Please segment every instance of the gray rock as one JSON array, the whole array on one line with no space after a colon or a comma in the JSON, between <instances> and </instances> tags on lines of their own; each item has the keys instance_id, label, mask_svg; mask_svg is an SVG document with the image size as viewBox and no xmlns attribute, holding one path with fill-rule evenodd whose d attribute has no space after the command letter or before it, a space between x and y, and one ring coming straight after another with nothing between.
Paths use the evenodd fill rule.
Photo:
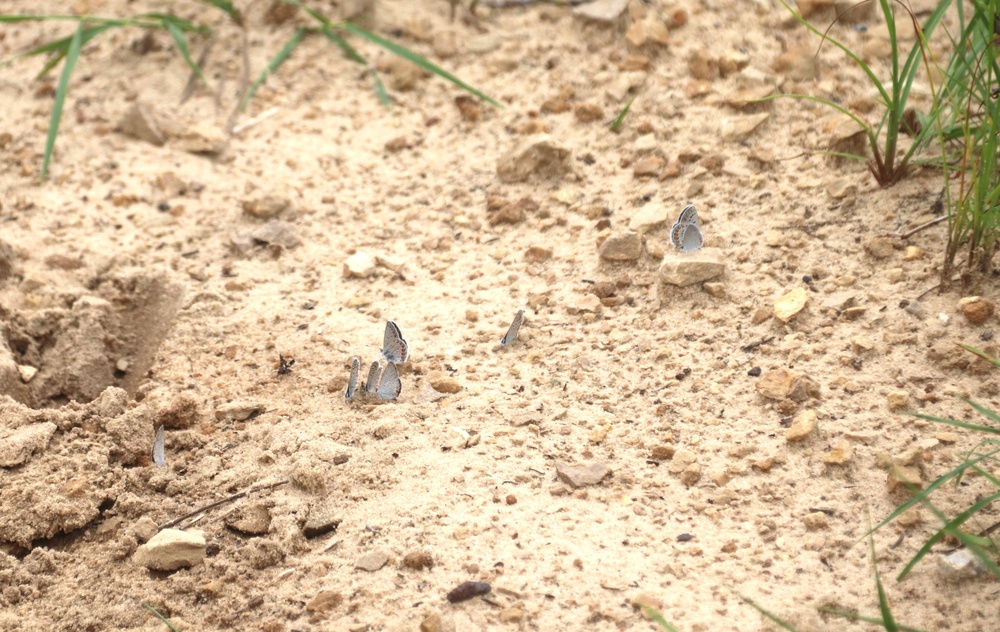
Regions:
<instances>
[{"instance_id":1,"label":"gray rock","mask_svg":"<svg viewBox=\"0 0 1000 632\"><path fill-rule=\"evenodd\" d=\"M673 250L666 252L659 271L659 279L661 283L683 287L715 278L721 276L725 271L725 265L722 261L722 252L715 248L704 248L696 251L686 252Z\"/></svg>"},{"instance_id":2,"label":"gray rock","mask_svg":"<svg viewBox=\"0 0 1000 632\"><path fill-rule=\"evenodd\" d=\"M637 233L632 231L610 236L599 246L599 253L602 259L612 261L634 261L641 257L643 249L643 242L642 237Z\"/></svg>"},{"instance_id":3,"label":"gray rock","mask_svg":"<svg viewBox=\"0 0 1000 632\"><path fill-rule=\"evenodd\" d=\"M573 14L582 18L602 23L612 24L616 22L622 14L628 5L630 0L596 0L596 1L578 6L573 9Z\"/></svg>"},{"instance_id":4,"label":"gray rock","mask_svg":"<svg viewBox=\"0 0 1000 632\"><path fill-rule=\"evenodd\" d=\"M383 567L388 563L389 557L385 552L380 551L376 551L364 555L355 562L355 568L371 572L377 571Z\"/></svg>"},{"instance_id":5,"label":"gray rock","mask_svg":"<svg viewBox=\"0 0 1000 632\"><path fill-rule=\"evenodd\" d=\"M534 175L543 178L559 178L569 171L569 162L570 150L558 144L547 135L541 135L525 139L499 159L497 165L497 172L500 180L505 183L524 182Z\"/></svg>"},{"instance_id":6,"label":"gray rock","mask_svg":"<svg viewBox=\"0 0 1000 632\"><path fill-rule=\"evenodd\" d=\"M255 400L238 400L219 405L216 409L215 415L217 420L229 419L227 420L241 421L245 420L252 415L262 412L266 409L266 405L263 401Z\"/></svg>"},{"instance_id":7,"label":"gray rock","mask_svg":"<svg viewBox=\"0 0 1000 632\"><path fill-rule=\"evenodd\" d=\"M556 473L559 479L573 488L578 488L591 485L595 485L599 483L606 477L612 474L612 470L606 465L599 463L593 463L583 466L574 466L561 462L556 462Z\"/></svg>"},{"instance_id":8,"label":"gray rock","mask_svg":"<svg viewBox=\"0 0 1000 632\"><path fill-rule=\"evenodd\" d=\"M342 518L328 511L319 511L311 512L309 517L303 528L303 533L306 538L313 538L321 536L331 532L335 532L337 528L342 521Z\"/></svg>"},{"instance_id":9,"label":"gray rock","mask_svg":"<svg viewBox=\"0 0 1000 632\"><path fill-rule=\"evenodd\" d=\"M169 571L184 567L190 567L201 563L206 555L206 543L202 531L183 531L175 529L164 529L136 550L133 560L138 564L152 570Z\"/></svg>"},{"instance_id":10,"label":"gray rock","mask_svg":"<svg viewBox=\"0 0 1000 632\"><path fill-rule=\"evenodd\" d=\"M367 278L375 274L376 270L376 261L374 257L364 252L359 251L347 258L344 264L343 271L344 278Z\"/></svg>"},{"instance_id":11,"label":"gray rock","mask_svg":"<svg viewBox=\"0 0 1000 632\"><path fill-rule=\"evenodd\" d=\"M236 511L228 515L225 520L226 526L240 533L247 535L265 535L269 530L271 522L271 517L269 508L260 504L256 504Z\"/></svg>"},{"instance_id":12,"label":"gray rock","mask_svg":"<svg viewBox=\"0 0 1000 632\"><path fill-rule=\"evenodd\" d=\"M982 561L967 549L960 549L946 555L938 555L938 562L939 573L946 579L952 581L960 581L973 578L985 572L985 567Z\"/></svg>"}]
</instances>

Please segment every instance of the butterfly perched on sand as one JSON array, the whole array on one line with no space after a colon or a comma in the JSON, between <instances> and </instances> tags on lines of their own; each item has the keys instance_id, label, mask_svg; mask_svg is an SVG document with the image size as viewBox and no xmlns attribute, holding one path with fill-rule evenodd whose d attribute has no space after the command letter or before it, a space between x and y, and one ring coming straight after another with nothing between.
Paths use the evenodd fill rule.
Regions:
<instances>
[{"instance_id":1,"label":"butterfly perched on sand","mask_svg":"<svg viewBox=\"0 0 1000 632\"><path fill-rule=\"evenodd\" d=\"M502 346L506 347L512 344L517 337L520 328L524 321L524 310L518 310L508 330L500 342Z\"/></svg>"},{"instance_id":2,"label":"butterfly perched on sand","mask_svg":"<svg viewBox=\"0 0 1000 632\"><path fill-rule=\"evenodd\" d=\"M686 252L701 249L704 243L699 220L694 205L688 205L682 209L677 221L673 224L670 230L670 241L675 248Z\"/></svg>"},{"instance_id":3,"label":"butterfly perched on sand","mask_svg":"<svg viewBox=\"0 0 1000 632\"><path fill-rule=\"evenodd\" d=\"M155 432L152 453L153 463L158 466L163 466L166 464L165 453L165 441L164 426L160 425Z\"/></svg>"},{"instance_id":4,"label":"butterfly perched on sand","mask_svg":"<svg viewBox=\"0 0 1000 632\"><path fill-rule=\"evenodd\" d=\"M401 383L396 365L392 362L389 362L383 371L377 387L376 394L378 399L391 401L396 400L401 391Z\"/></svg>"},{"instance_id":5,"label":"butterfly perched on sand","mask_svg":"<svg viewBox=\"0 0 1000 632\"><path fill-rule=\"evenodd\" d=\"M349 380L345 395L345 399L349 400L353 398L357 389L360 375L360 367L361 365L359 357L353 357L351 360L351 368Z\"/></svg>"},{"instance_id":6,"label":"butterfly perched on sand","mask_svg":"<svg viewBox=\"0 0 1000 632\"><path fill-rule=\"evenodd\" d=\"M386 324L381 355L387 362L394 363L405 363L409 357L409 349L408 344L402 336L400 329L395 322L388 320Z\"/></svg>"}]
</instances>

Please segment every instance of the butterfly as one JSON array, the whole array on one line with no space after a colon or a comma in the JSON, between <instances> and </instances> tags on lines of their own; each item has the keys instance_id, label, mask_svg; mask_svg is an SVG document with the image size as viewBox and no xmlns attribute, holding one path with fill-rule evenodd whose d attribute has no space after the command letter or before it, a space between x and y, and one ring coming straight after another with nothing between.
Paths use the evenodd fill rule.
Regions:
<instances>
[{"instance_id":1,"label":"butterfly","mask_svg":"<svg viewBox=\"0 0 1000 632\"><path fill-rule=\"evenodd\" d=\"M345 399L351 400L355 394L358 384L360 372L360 359L356 357L351 358L351 368L349 380L346 392L345 393Z\"/></svg>"},{"instance_id":2,"label":"butterfly","mask_svg":"<svg viewBox=\"0 0 1000 632\"><path fill-rule=\"evenodd\" d=\"M524 321L524 310L518 310L507 332L501 340L501 345L506 347L513 343L517 337L519 329Z\"/></svg>"},{"instance_id":3,"label":"butterfly","mask_svg":"<svg viewBox=\"0 0 1000 632\"><path fill-rule=\"evenodd\" d=\"M165 459L165 447L164 443L165 439L164 430L164 426L160 425L156 430L153 444L152 453L153 462L158 466L164 466L166 462Z\"/></svg>"},{"instance_id":4,"label":"butterfly","mask_svg":"<svg viewBox=\"0 0 1000 632\"><path fill-rule=\"evenodd\" d=\"M677 221L672 226L670 230L670 239L671 243L676 249L684 251L691 251L701 249L704 242L697 214L694 205L687 205L681 212Z\"/></svg>"},{"instance_id":5,"label":"butterfly","mask_svg":"<svg viewBox=\"0 0 1000 632\"><path fill-rule=\"evenodd\" d=\"M397 368L393 362L389 362L386 366L379 381L378 387L376 392L378 399L385 400L396 400L401 391L401 384Z\"/></svg>"},{"instance_id":6,"label":"butterfly","mask_svg":"<svg viewBox=\"0 0 1000 632\"><path fill-rule=\"evenodd\" d=\"M387 362L394 363L403 363L407 361L409 357L409 351L408 344L402 336L400 329L393 321L389 320L386 324L381 355Z\"/></svg>"},{"instance_id":7,"label":"butterfly","mask_svg":"<svg viewBox=\"0 0 1000 632\"><path fill-rule=\"evenodd\" d=\"M377 361L371 363L366 382L363 388L364 393L369 394L376 392L377 388L379 373L379 364Z\"/></svg>"}]
</instances>

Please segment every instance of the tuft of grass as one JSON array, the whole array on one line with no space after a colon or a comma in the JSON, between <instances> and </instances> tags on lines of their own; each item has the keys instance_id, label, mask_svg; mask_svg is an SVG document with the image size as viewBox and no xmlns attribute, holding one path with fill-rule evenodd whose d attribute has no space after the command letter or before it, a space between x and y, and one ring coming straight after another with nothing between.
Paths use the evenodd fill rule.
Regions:
<instances>
[{"instance_id":1,"label":"tuft of grass","mask_svg":"<svg viewBox=\"0 0 1000 632\"><path fill-rule=\"evenodd\" d=\"M865 75L872 86L877 91L882 109L878 122L874 124L831 99L805 94L785 94L773 95L762 100L789 98L809 100L822 104L844 114L858 124L864 132L872 155L870 159L860 155L839 153L832 154L864 162L880 186L890 187L904 177L909 162L918 151L927 145L932 136L933 128L927 125L916 131L915 137L902 156L898 156L900 136L912 86L922 60L929 71L927 40L951 4L951 0L942 0L922 25L906 5L894 0L878 0L888 33L890 48L890 75L886 81L881 80L872 68L862 60L860 56L838 40L829 35L829 30L821 32L785 1L781 0L786 9L804 26L824 42L829 42L846 54ZM918 36L904 59L899 40L894 9L898 5L907 13Z\"/></svg>"},{"instance_id":2,"label":"tuft of grass","mask_svg":"<svg viewBox=\"0 0 1000 632\"><path fill-rule=\"evenodd\" d=\"M68 15L0 15L0 24L33 21L69 21L77 24L73 34L38 46L1 63L7 65L20 58L47 55L48 59L36 78L44 77L62 63L62 68L56 91L47 132L41 175L43 182L48 177L73 72L84 46L103 33L122 28L160 29L169 33L181 58L198 80L207 82L205 75L191 54L188 38L189 33L210 34L211 28L194 24L172 14L153 12L127 18L109 18ZM244 30L244 88L229 123L231 130L237 113L244 111L261 86L283 65L308 34L320 32L352 61L367 66L373 78L376 96L383 105L389 106L391 102L387 91L377 72L347 40L345 35L356 36L407 60L496 107L502 107L498 102L422 56L396 43L348 22L333 23L321 14L298 0L282 0L306 11L319 25L297 29L250 85L248 64L246 51L246 28L242 15L230 0L199 0L204 4L222 11L238 26Z\"/></svg>"},{"instance_id":3,"label":"tuft of grass","mask_svg":"<svg viewBox=\"0 0 1000 632\"><path fill-rule=\"evenodd\" d=\"M944 153L946 141L957 139L960 145L955 168L946 170L944 176L945 201L948 211L948 244L941 272L942 285L947 287L951 282L959 253L964 249L967 253L961 275L963 287L968 290L990 273L1000 234L1000 173L997 169L1000 128L1000 104L995 86L1000 79L997 57L1000 52L999 32L1000 8L996 2L975 2L967 24L964 9L959 2L958 11L960 37L953 39L953 50L939 99L948 106L951 115L947 125L938 124Z\"/></svg>"}]
</instances>

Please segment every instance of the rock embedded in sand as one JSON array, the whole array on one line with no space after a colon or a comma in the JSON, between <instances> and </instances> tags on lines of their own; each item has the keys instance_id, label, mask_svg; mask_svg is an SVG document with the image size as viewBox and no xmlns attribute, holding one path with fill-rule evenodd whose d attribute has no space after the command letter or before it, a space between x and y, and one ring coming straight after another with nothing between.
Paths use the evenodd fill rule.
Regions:
<instances>
[{"instance_id":1,"label":"rock embedded in sand","mask_svg":"<svg viewBox=\"0 0 1000 632\"><path fill-rule=\"evenodd\" d=\"M886 397L888 406L890 410L898 410L907 407L909 400L909 393L904 390L894 390L887 393Z\"/></svg>"},{"instance_id":2,"label":"rock embedded in sand","mask_svg":"<svg viewBox=\"0 0 1000 632\"><path fill-rule=\"evenodd\" d=\"M247 399L227 402L216 407L215 416L217 420L223 420L244 421L253 415L258 414L266 410L266 405L263 401Z\"/></svg>"},{"instance_id":3,"label":"rock embedded in sand","mask_svg":"<svg viewBox=\"0 0 1000 632\"><path fill-rule=\"evenodd\" d=\"M0 426L0 467L8 468L20 465L27 461L34 454L44 451L57 428L56 424L49 422L42 422L24 426L14 429L8 429Z\"/></svg>"},{"instance_id":4,"label":"rock embedded in sand","mask_svg":"<svg viewBox=\"0 0 1000 632\"><path fill-rule=\"evenodd\" d=\"M328 510L311 511L308 519L302 529L305 537L309 539L321 536L331 532L335 532L342 521L342 518Z\"/></svg>"},{"instance_id":5,"label":"rock embedded in sand","mask_svg":"<svg viewBox=\"0 0 1000 632\"><path fill-rule=\"evenodd\" d=\"M730 142L738 142L744 140L752 134L762 124L771 116L766 111L761 113L723 118L720 124L720 134L723 140Z\"/></svg>"},{"instance_id":6,"label":"rock embedded in sand","mask_svg":"<svg viewBox=\"0 0 1000 632\"><path fill-rule=\"evenodd\" d=\"M268 507L261 504L255 504L229 514L225 519L225 525L229 528L245 535L257 536L266 534L269 531L271 522L271 515Z\"/></svg>"},{"instance_id":7,"label":"rock embedded in sand","mask_svg":"<svg viewBox=\"0 0 1000 632\"><path fill-rule=\"evenodd\" d=\"M628 228L633 231L640 233L646 233L662 226L670 220L669 213L665 207L651 204L644 207L634 214L629 222Z\"/></svg>"},{"instance_id":8,"label":"rock embedded in sand","mask_svg":"<svg viewBox=\"0 0 1000 632\"><path fill-rule=\"evenodd\" d=\"M665 23L661 21L656 12L650 11L643 19L633 22L629 27L625 36L626 41L634 48L639 49L646 47L653 49L657 47L666 47L669 43L669 31Z\"/></svg>"},{"instance_id":9,"label":"rock embedded in sand","mask_svg":"<svg viewBox=\"0 0 1000 632\"><path fill-rule=\"evenodd\" d=\"M788 322L804 309L808 301L808 295L804 288L798 287L785 294L777 300L774 306L774 316L783 322Z\"/></svg>"},{"instance_id":10,"label":"rock embedded in sand","mask_svg":"<svg viewBox=\"0 0 1000 632\"><path fill-rule=\"evenodd\" d=\"M542 263L552 258L553 254L553 249L539 246L530 246L525 252L525 260L529 263Z\"/></svg>"},{"instance_id":11,"label":"rock embedded in sand","mask_svg":"<svg viewBox=\"0 0 1000 632\"><path fill-rule=\"evenodd\" d=\"M827 528L829 522L827 514L821 511L813 511L803 516L802 520L805 527L810 530L818 530Z\"/></svg>"},{"instance_id":12,"label":"rock embedded in sand","mask_svg":"<svg viewBox=\"0 0 1000 632\"><path fill-rule=\"evenodd\" d=\"M794 418L791 426L786 432L785 437L787 442L796 442L804 440L816 429L818 422L818 416L816 412L812 410L805 410Z\"/></svg>"},{"instance_id":13,"label":"rock embedded in sand","mask_svg":"<svg viewBox=\"0 0 1000 632\"><path fill-rule=\"evenodd\" d=\"M276 217L282 212L289 207L291 203L287 196L274 191L258 191L253 194L244 198L241 202L241 207L246 214L259 219L271 219Z\"/></svg>"},{"instance_id":14,"label":"rock embedded in sand","mask_svg":"<svg viewBox=\"0 0 1000 632\"><path fill-rule=\"evenodd\" d=\"M898 489L909 489L909 487L913 487L917 489L923 489L923 484L920 471L916 466L892 465L889 472L887 484L887 488L890 493L894 492Z\"/></svg>"},{"instance_id":15,"label":"rock embedded in sand","mask_svg":"<svg viewBox=\"0 0 1000 632\"><path fill-rule=\"evenodd\" d=\"M661 172L666 163L664 159L655 155L650 155L643 157L636 161L633 167L633 175L637 178L646 178L657 177Z\"/></svg>"},{"instance_id":16,"label":"rock embedded in sand","mask_svg":"<svg viewBox=\"0 0 1000 632\"><path fill-rule=\"evenodd\" d=\"M756 387L759 394L766 398L779 401L787 399L801 403L810 398L818 398L820 394L820 389L818 384L805 374L785 368L780 368L764 372L757 382Z\"/></svg>"},{"instance_id":17,"label":"rock embedded in sand","mask_svg":"<svg viewBox=\"0 0 1000 632\"><path fill-rule=\"evenodd\" d=\"M331 590L322 590L309 601L305 605L305 609L311 613L320 613L332 610L340 605L343 601L343 597L340 592Z\"/></svg>"},{"instance_id":18,"label":"rock embedded in sand","mask_svg":"<svg viewBox=\"0 0 1000 632\"><path fill-rule=\"evenodd\" d=\"M349 257L345 262L343 268L343 276L346 278L367 278L373 276L376 271L376 263L375 258L365 252L359 251Z\"/></svg>"},{"instance_id":19,"label":"rock embedded in sand","mask_svg":"<svg viewBox=\"0 0 1000 632\"><path fill-rule=\"evenodd\" d=\"M567 307L568 313L573 314L588 313L601 314L603 311L601 301L598 297L592 294L588 293L577 298L574 303Z\"/></svg>"},{"instance_id":20,"label":"rock embedded in sand","mask_svg":"<svg viewBox=\"0 0 1000 632\"><path fill-rule=\"evenodd\" d=\"M958 309L971 324L979 325L985 323L995 312L996 308L994 303L980 296L973 296L960 299L958 303Z\"/></svg>"},{"instance_id":21,"label":"rock embedded in sand","mask_svg":"<svg viewBox=\"0 0 1000 632\"><path fill-rule=\"evenodd\" d=\"M573 8L572 12L575 16L601 23L608 24L616 23L628 5L630 0L595 0L594 2L581 4Z\"/></svg>"},{"instance_id":22,"label":"rock embedded in sand","mask_svg":"<svg viewBox=\"0 0 1000 632\"><path fill-rule=\"evenodd\" d=\"M202 532L194 530L184 531L176 529L164 529L136 550L132 559L138 564L152 570L169 571L184 567L190 567L201 563L206 555L206 542Z\"/></svg>"},{"instance_id":23,"label":"rock embedded in sand","mask_svg":"<svg viewBox=\"0 0 1000 632\"><path fill-rule=\"evenodd\" d=\"M658 276L661 283L683 287L713 279L722 275L726 267L722 260L721 251L715 248L704 248L697 251L685 252L673 250L667 252L659 269Z\"/></svg>"},{"instance_id":24,"label":"rock embedded in sand","mask_svg":"<svg viewBox=\"0 0 1000 632\"><path fill-rule=\"evenodd\" d=\"M412 551L403 556L402 562L403 566L415 570L421 570L433 568L434 564L433 558L430 555L423 551Z\"/></svg>"},{"instance_id":25,"label":"rock embedded in sand","mask_svg":"<svg viewBox=\"0 0 1000 632\"><path fill-rule=\"evenodd\" d=\"M600 244L599 251L600 257L605 260L618 262L625 261L635 261L641 257L643 249L643 241L641 236L635 232L628 231L623 233L611 235Z\"/></svg>"},{"instance_id":26,"label":"rock embedded in sand","mask_svg":"<svg viewBox=\"0 0 1000 632\"><path fill-rule=\"evenodd\" d=\"M874 258L879 260L883 260L888 258L892 255L894 250L892 240L885 237L876 236L868 240L864 243L864 248L866 252Z\"/></svg>"},{"instance_id":27,"label":"rock embedded in sand","mask_svg":"<svg viewBox=\"0 0 1000 632\"><path fill-rule=\"evenodd\" d=\"M458 381L446 373L440 371L436 371L429 374L427 378L429 383L434 390L440 393L455 394L461 390L461 386Z\"/></svg>"},{"instance_id":28,"label":"rock embedded in sand","mask_svg":"<svg viewBox=\"0 0 1000 632\"><path fill-rule=\"evenodd\" d=\"M374 572L385 566L389 559L389 555L382 551L376 551L366 554L359 558L355 563L355 568L370 572Z\"/></svg>"},{"instance_id":29,"label":"rock embedded in sand","mask_svg":"<svg viewBox=\"0 0 1000 632\"><path fill-rule=\"evenodd\" d=\"M523 182L534 176L545 179L550 178L560 178L568 172L570 168L568 159L571 153L569 149L557 143L549 135L539 135L522 140L512 149L499 158L497 165L498 176L501 181L507 183Z\"/></svg>"},{"instance_id":30,"label":"rock embedded in sand","mask_svg":"<svg viewBox=\"0 0 1000 632\"><path fill-rule=\"evenodd\" d=\"M599 463L592 463L582 466L572 466L563 462L556 462L556 473L558 478L565 483L575 489L600 483L603 479L612 474L612 470L606 465Z\"/></svg>"},{"instance_id":31,"label":"rock embedded in sand","mask_svg":"<svg viewBox=\"0 0 1000 632\"><path fill-rule=\"evenodd\" d=\"M828 452L823 457L823 461L828 464L833 465L843 465L850 461L853 455L853 452L848 441L842 439Z\"/></svg>"}]
</instances>

